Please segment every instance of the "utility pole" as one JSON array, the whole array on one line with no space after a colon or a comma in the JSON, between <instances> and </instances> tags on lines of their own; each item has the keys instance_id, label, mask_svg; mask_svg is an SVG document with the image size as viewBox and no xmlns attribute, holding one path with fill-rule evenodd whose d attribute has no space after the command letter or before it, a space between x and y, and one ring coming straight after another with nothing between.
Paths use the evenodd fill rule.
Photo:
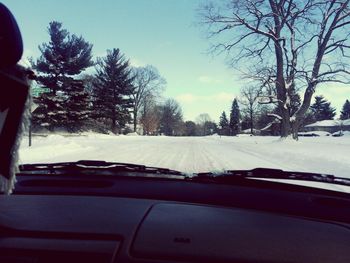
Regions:
<instances>
[{"instance_id":1,"label":"utility pole","mask_svg":"<svg viewBox=\"0 0 350 263\"><path fill-rule=\"evenodd\" d=\"M32 124L30 119L29 128L29 132L28 130L29 136L29 147L33 146L32 145ZM36 103L32 102L31 109L31 114L33 113L38 106Z\"/></svg>"}]
</instances>

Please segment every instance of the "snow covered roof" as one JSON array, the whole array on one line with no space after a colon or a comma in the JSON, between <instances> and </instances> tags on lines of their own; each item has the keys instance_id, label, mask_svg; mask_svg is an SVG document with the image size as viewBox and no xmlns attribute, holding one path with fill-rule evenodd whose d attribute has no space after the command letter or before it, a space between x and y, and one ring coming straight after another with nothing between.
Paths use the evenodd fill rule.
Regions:
<instances>
[{"instance_id":1,"label":"snow covered roof","mask_svg":"<svg viewBox=\"0 0 350 263\"><path fill-rule=\"evenodd\" d=\"M350 125L350 119L346 119L348 120L325 120L316 122L305 126L306 127L328 127L346 125Z\"/></svg>"},{"instance_id":2,"label":"snow covered roof","mask_svg":"<svg viewBox=\"0 0 350 263\"><path fill-rule=\"evenodd\" d=\"M242 130L241 133L251 133L251 129L250 128L248 129ZM257 129L253 129L253 132L257 132L258 130Z\"/></svg>"},{"instance_id":3,"label":"snow covered roof","mask_svg":"<svg viewBox=\"0 0 350 263\"><path fill-rule=\"evenodd\" d=\"M264 131L269 129L272 125L272 123L269 123L268 125L261 129L261 131Z\"/></svg>"}]
</instances>

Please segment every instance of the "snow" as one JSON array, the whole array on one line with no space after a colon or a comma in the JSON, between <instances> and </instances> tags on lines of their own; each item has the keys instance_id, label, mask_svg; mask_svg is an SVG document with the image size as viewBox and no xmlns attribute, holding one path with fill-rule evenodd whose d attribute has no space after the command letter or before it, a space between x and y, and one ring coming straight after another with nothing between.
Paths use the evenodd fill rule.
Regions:
<instances>
[{"instance_id":1,"label":"snow","mask_svg":"<svg viewBox=\"0 0 350 263\"><path fill-rule=\"evenodd\" d=\"M268 124L263 128L260 130L263 131L268 130L272 125L273 123L272 122Z\"/></svg>"},{"instance_id":2,"label":"snow","mask_svg":"<svg viewBox=\"0 0 350 263\"><path fill-rule=\"evenodd\" d=\"M251 133L251 129L250 128L248 129L242 130L241 133L246 134L250 134ZM261 130L253 129L253 133L259 132Z\"/></svg>"},{"instance_id":3,"label":"snow","mask_svg":"<svg viewBox=\"0 0 350 263\"><path fill-rule=\"evenodd\" d=\"M275 117L276 119L281 120L282 120L282 117L280 115L272 113L268 113L267 116Z\"/></svg>"},{"instance_id":4,"label":"snow","mask_svg":"<svg viewBox=\"0 0 350 263\"><path fill-rule=\"evenodd\" d=\"M342 131L344 137L345 136L350 137L350 131Z\"/></svg>"},{"instance_id":5,"label":"snow","mask_svg":"<svg viewBox=\"0 0 350 263\"><path fill-rule=\"evenodd\" d=\"M316 122L305 126L306 127L328 127L337 126L346 125L350 125L350 119L346 119L348 120L325 120Z\"/></svg>"},{"instance_id":6,"label":"snow","mask_svg":"<svg viewBox=\"0 0 350 263\"><path fill-rule=\"evenodd\" d=\"M332 136L350 136L350 131L338 131L333 133L332 132Z\"/></svg>"},{"instance_id":7,"label":"snow","mask_svg":"<svg viewBox=\"0 0 350 263\"><path fill-rule=\"evenodd\" d=\"M129 136L138 136L140 135L136 132L132 132L125 135Z\"/></svg>"},{"instance_id":8,"label":"snow","mask_svg":"<svg viewBox=\"0 0 350 263\"><path fill-rule=\"evenodd\" d=\"M330 136L312 137L300 137L299 142L289 139L281 140L277 137L243 136L236 137L222 136L192 137L142 136L121 136L86 133L78 136L65 136L59 135L33 136L33 147L28 147L28 137L23 139L20 150L20 163L38 163L85 160L89 159L133 163L173 169L188 173L211 171L221 171L227 169L249 169L260 167L281 169L291 171L299 171L332 174L339 177L350 177L350 164L349 160L350 152L350 136L334 137Z\"/></svg>"}]
</instances>

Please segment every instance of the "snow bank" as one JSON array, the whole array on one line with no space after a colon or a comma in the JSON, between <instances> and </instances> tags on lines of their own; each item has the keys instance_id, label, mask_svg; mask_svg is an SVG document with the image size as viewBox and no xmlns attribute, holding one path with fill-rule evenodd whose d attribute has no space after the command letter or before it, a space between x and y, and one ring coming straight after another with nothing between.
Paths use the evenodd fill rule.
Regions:
<instances>
[{"instance_id":1,"label":"snow bank","mask_svg":"<svg viewBox=\"0 0 350 263\"><path fill-rule=\"evenodd\" d=\"M350 131L343 131L342 134L343 132L343 136L350 136Z\"/></svg>"},{"instance_id":2,"label":"snow bank","mask_svg":"<svg viewBox=\"0 0 350 263\"><path fill-rule=\"evenodd\" d=\"M241 133L244 134L250 134L251 133L251 129L244 129L246 130L242 130ZM253 128L253 133L261 132L259 131L261 130L254 129Z\"/></svg>"},{"instance_id":3,"label":"snow bank","mask_svg":"<svg viewBox=\"0 0 350 263\"><path fill-rule=\"evenodd\" d=\"M338 131L334 133L333 132L332 136L335 137L350 136L350 131Z\"/></svg>"},{"instance_id":4,"label":"snow bank","mask_svg":"<svg viewBox=\"0 0 350 263\"><path fill-rule=\"evenodd\" d=\"M140 135L136 132L132 132L125 135L129 136L138 136Z\"/></svg>"}]
</instances>

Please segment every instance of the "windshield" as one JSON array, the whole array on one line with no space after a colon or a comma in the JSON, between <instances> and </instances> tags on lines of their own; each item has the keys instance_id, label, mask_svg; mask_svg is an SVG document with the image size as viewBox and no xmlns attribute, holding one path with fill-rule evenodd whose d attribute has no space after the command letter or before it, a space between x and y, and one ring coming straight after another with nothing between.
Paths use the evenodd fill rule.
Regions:
<instances>
[{"instance_id":1,"label":"windshield","mask_svg":"<svg viewBox=\"0 0 350 263\"><path fill-rule=\"evenodd\" d=\"M350 178L350 110L349 41L350 13L347 1L283 1L250 1L246 0L228 1L135 0L115 1L28 1L13 0L4 1L16 18L23 35L24 54L19 64L34 71L35 77L31 87L32 98L30 128L23 136L19 153L21 164L63 162L83 160L98 160L139 164L176 170L187 173L214 172L259 168L272 168L290 171L311 172Z\"/></svg>"}]
</instances>

